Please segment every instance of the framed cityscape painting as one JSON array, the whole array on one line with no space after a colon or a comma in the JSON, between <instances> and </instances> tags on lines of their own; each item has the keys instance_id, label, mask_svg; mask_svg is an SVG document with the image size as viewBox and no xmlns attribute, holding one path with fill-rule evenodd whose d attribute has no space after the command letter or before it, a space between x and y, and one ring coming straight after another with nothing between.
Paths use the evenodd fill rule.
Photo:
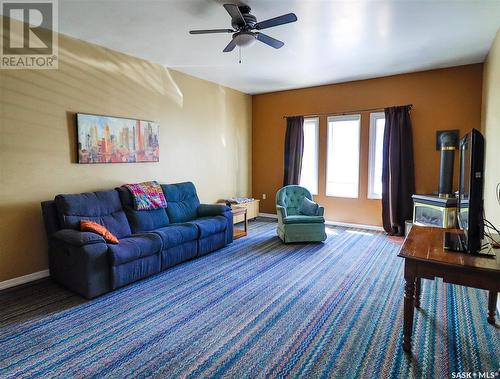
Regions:
<instances>
[{"instance_id":1,"label":"framed cityscape painting","mask_svg":"<svg viewBox=\"0 0 500 379\"><path fill-rule=\"evenodd\" d=\"M151 162L159 162L159 124L151 121L147 121L116 117L77 113L76 118L77 123L78 163L85 164L118 163Z\"/></svg>"}]
</instances>

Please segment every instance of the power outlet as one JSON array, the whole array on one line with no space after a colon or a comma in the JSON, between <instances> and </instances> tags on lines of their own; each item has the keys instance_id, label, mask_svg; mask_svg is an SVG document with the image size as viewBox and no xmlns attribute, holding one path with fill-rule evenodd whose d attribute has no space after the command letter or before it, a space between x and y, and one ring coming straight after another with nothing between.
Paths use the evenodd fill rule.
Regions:
<instances>
[{"instance_id":1,"label":"power outlet","mask_svg":"<svg viewBox=\"0 0 500 379\"><path fill-rule=\"evenodd\" d=\"M267 196L264 192L262 195L262 199L265 200L267 199Z\"/></svg>"}]
</instances>

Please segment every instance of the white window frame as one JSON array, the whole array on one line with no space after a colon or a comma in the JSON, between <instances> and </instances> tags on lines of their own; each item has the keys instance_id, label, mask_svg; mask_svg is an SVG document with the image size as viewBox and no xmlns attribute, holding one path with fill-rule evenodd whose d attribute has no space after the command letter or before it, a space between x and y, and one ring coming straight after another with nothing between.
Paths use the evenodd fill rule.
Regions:
<instances>
[{"instance_id":1,"label":"white window frame","mask_svg":"<svg viewBox=\"0 0 500 379\"><path fill-rule=\"evenodd\" d=\"M316 183L316 191L311 191L311 195L318 195L319 189L319 134L320 130L319 129L319 117L308 117L304 119L304 128L306 123L307 122L311 122L311 121L315 123L316 135L316 148L315 153L316 151L315 161Z\"/></svg>"},{"instance_id":2,"label":"white window frame","mask_svg":"<svg viewBox=\"0 0 500 379\"><path fill-rule=\"evenodd\" d=\"M360 192L360 171L361 139L361 114L352 114L348 115L328 116L327 121L327 141L326 162L325 185L325 194L327 197L346 198L358 199ZM354 120L358 121L358 168L357 173L358 181L357 192L355 196L341 196L328 193L328 167L331 138L330 137L330 121L352 121Z\"/></svg>"},{"instance_id":3,"label":"white window frame","mask_svg":"<svg viewBox=\"0 0 500 379\"><path fill-rule=\"evenodd\" d=\"M375 167L376 141L376 128L377 120L381 119L385 119L385 112L374 112L370 114L369 142L369 153L368 176L368 188L367 195L368 199L380 199L382 198L381 194L374 193L373 183Z\"/></svg>"}]
</instances>

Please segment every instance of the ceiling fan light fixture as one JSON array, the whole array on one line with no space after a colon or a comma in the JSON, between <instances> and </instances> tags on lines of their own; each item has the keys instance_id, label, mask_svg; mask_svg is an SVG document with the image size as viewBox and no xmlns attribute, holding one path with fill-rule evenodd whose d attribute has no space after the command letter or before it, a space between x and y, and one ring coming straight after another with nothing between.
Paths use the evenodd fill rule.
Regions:
<instances>
[{"instance_id":1,"label":"ceiling fan light fixture","mask_svg":"<svg viewBox=\"0 0 500 379\"><path fill-rule=\"evenodd\" d=\"M222 51L226 53L232 52L236 46L240 47L248 47L255 43L256 40L276 49L280 49L285 43L265 34L260 32L260 30L291 23L297 21L297 16L293 13L289 13L259 22L254 15L250 14L251 8L240 1L236 4L232 3L223 4L223 6L231 18L232 29L218 29L196 30L190 30L189 34L234 33L231 39L227 45Z\"/></svg>"},{"instance_id":2,"label":"ceiling fan light fixture","mask_svg":"<svg viewBox=\"0 0 500 379\"><path fill-rule=\"evenodd\" d=\"M256 39L256 37L254 33L250 32L242 31L244 32L239 32L234 34L233 39L236 45L240 47L246 47L250 46L255 43Z\"/></svg>"}]
</instances>

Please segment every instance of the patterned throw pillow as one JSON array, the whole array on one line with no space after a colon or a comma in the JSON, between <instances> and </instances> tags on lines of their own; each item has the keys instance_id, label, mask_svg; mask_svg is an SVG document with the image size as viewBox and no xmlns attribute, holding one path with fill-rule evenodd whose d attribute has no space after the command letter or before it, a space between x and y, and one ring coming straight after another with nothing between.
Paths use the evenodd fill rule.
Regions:
<instances>
[{"instance_id":1,"label":"patterned throw pillow","mask_svg":"<svg viewBox=\"0 0 500 379\"><path fill-rule=\"evenodd\" d=\"M104 226L92 221L88 221L82 220L80 222L80 227L81 231L83 231L92 232L100 235L104 238L106 242L114 244L119 244L119 241L115 235L114 235L105 227Z\"/></svg>"},{"instance_id":2,"label":"patterned throw pillow","mask_svg":"<svg viewBox=\"0 0 500 379\"><path fill-rule=\"evenodd\" d=\"M131 193L134 200L134 205L136 210L146 210L162 208L167 208L167 203L163 191L160 185L155 181L151 181L147 182L132 184L127 184L123 186L128 188Z\"/></svg>"}]
</instances>

